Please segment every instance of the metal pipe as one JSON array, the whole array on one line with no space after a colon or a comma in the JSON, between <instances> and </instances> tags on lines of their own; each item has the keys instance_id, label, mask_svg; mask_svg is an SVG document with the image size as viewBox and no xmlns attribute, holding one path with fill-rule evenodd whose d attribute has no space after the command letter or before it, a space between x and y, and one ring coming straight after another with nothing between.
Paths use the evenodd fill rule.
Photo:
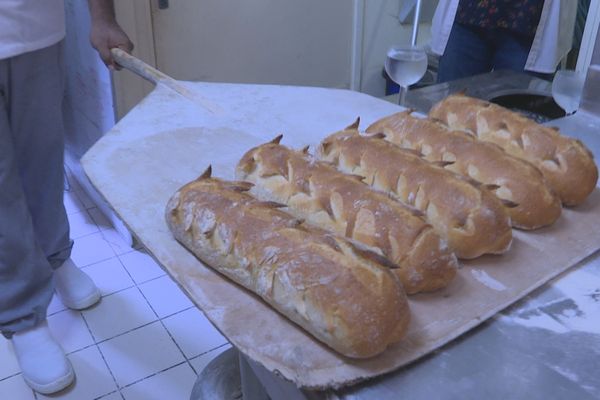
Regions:
<instances>
[{"instance_id":1,"label":"metal pipe","mask_svg":"<svg viewBox=\"0 0 600 400\"><path fill-rule=\"evenodd\" d=\"M414 48L416 46L418 34L419 20L420 19L421 7L422 0L417 0L416 3L414 16L412 34L411 44Z\"/></svg>"}]
</instances>

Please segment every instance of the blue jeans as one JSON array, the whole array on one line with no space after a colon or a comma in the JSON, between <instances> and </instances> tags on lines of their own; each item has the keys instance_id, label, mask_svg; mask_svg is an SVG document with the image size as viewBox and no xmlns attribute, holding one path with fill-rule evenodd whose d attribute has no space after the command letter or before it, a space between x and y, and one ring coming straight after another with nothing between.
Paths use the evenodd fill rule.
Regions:
<instances>
[{"instance_id":1,"label":"blue jeans","mask_svg":"<svg viewBox=\"0 0 600 400\"><path fill-rule=\"evenodd\" d=\"M440 57L438 75L438 83L459 79L495 70L506 69L523 72L531 46L532 38L523 38L504 30L487 30L454 23L444 54Z\"/></svg>"}]
</instances>

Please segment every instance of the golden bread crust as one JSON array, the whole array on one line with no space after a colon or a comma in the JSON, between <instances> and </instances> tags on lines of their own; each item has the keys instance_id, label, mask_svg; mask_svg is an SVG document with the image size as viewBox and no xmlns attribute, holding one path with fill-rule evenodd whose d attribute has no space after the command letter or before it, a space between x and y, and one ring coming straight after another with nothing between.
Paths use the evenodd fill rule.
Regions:
<instances>
[{"instance_id":1,"label":"golden bread crust","mask_svg":"<svg viewBox=\"0 0 600 400\"><path fill-rule=\"evenodd\" d=\"M251 150L244 155L237 167L237 178L254 183L252 193L262 200L276 201L289 206L289 212L318 226L362 243L390 260L395 267L394 271L399 277L408 294L434 290L447 286L456 274L457 260L445 242L421 216L421 212L400 203L383 193L378 192L361 182L359 178L341 173L332 166L315 160L304 152L295 151L276 143L267 143Z\"/></svg>"},{"instance_id":2,"label":"golden bread crust","mask_svg":"<svg viewBox=\"0 0 600 400\"><path fill-rule=\"evenodd\" d=\"M317 228L305 224L279 209L274 204L260 201L246 193L251 184L240 182L229 182L205 176L184 186L173 195L166 208L166 221L175 238L206 264L255 293L276 309L320 340L345 356L359 358L371 357L384 351L387 346L398 341L405 334L409 320L408 303L400 282L388 269L365 257L348 241Z\"/></svg>"},{"instance_id":3,"label":"golden bread crust","mask_svg":"<svg viewBox=\"0 0 600 400\"><path fill-rule=\"evenodd\" d=\"M593 158L593 155L581 141L561 135L557 129L543 126L517 113L489 102L460 95L451 95L432 108L428 116L439 120L454 129L465 129L475 133L480 140L496 143L513 156L529 161L540 169L549 185L557 194L565 206L574 206L583 202L595 188L598 178L598 170Z\"/></svg>"}]
</instances>

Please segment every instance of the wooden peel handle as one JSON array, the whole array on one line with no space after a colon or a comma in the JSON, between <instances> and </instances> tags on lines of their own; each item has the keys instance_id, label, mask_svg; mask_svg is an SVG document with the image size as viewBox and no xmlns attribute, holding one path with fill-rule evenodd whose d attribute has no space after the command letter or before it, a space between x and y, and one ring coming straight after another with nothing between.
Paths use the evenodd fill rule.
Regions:
<instances>
[{"instance_id":1,"label":"wooden peel handle","mask_svg":"<svg viewBox=\"0 0 600 400\"><path fill-rule=\"evenodd\" d=\"M123 67L151 82L157 84L161 82L165 83L173 80L172 78L160 71L149 65L143 61L119 48L112 48L111 52L116 62Z\"/></svg>"},{"instance_id":2,"label":"wooden peel handle","mask_svg":"<svg viewBox=\"0 0 600 400\"><path fill-rule=\"evenodd\" d=\"M171 77L119 48L112 48L111 52L116 62L120 65L156 85L163 84L189 100L193 102L210 112L214 114L222 113L223 111L219 106L213 103L198 93L194 92Z\"/></svg>"}]
</instances>

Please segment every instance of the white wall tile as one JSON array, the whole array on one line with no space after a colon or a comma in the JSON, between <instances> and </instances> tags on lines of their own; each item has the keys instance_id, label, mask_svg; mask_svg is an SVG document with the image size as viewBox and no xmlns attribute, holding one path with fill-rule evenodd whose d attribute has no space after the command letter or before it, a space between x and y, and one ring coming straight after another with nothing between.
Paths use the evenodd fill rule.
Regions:
<instances>
[{"instance_id":1,"label":"white wall tile","mask_svg":"<svg viewBox=\"0 0 600 400\"><path fill-rule=\"evenodd\" d=\"M159 319L186 309L194 305L182 291L176 283L167 275L147 282L138 286L154 310L158 314Z\"/></svg>"},{"instance_id":2,"label":"white wall tile","mask_svg":"<svg viewBox=\"0 0 600 400\"><path fill-rule=\"evenodd\" d=\"M129 275L117 257L116 257L88 266L81 269L90 276L103 295L105 296L130 287L134 286L134 282Z\"/></svg>"},{"instance_id":3,"label":"white wall tile","mask_svg":"<svg viewBox=\"0 0 600 400\"><path fill-rule=\"evenodd\" d=\"M181 363L185 360L162 325L158 321L154 323L119 336L100 344L99 347L107 362L119 386L122 387Z\"/></svg>"},{"instance_id":4,"label":"white wall tile","mask_svg":"<svg viewBox=\"0 0 600 400\"><path fill-rule=\"evenodd\" d=\"M229 344L227 344L211 351L207 353L201 355L190 360L190 362L193 367L198 375L200 375L205 367L215 358L225 351L233 347Z\"/></svg>"},{"instance_id":5,"label":"white wall tile","mask_svg":"<svg viewBox=\"0 0 600 400\"><path fill-rule=\"evenodd\" d=\"M66 353L72 352L94 344L94 341L79 311L67 310L52 315L47 318L48 324L53 336L58 342Z\"/></svg>"},{"instance_id":6,"label":"white wall tile","mask_svg":"<svg viewBox=\"0 0 600 400\"><path fill-rule=\"evenodd\" d=\"M165 275L165 273L159 265L147 254L137 250L120 256L119 257L121 261L136 283L139 284L152 279Z\"/></svg>"},{"instance_id":7,"label":"white wall tile","mask_svg":"<svg viewBox=\"0 0 600 400\"><path fill-rule=\"evenodd\" d=\"M83 267L114 257L115 253L109 245L104 239L100 231L99 232L80 238L74 241L74 246L72 252L71 257L77 266Z\"/></svg>"},{"instance_id":8,"label":"white wall tile","mask_svg":"<svg viewBox=\"0 0 600 400\"><path fill-rule=\"evenodd\" d=\"M96 341L98 342L124 333L156 320L156 316L137 288L134 287L105 297L104 296L99 304L87 310L81 311L89 326Z\"/></svg>"},{"instance_id":9,"label":"white wall tile","mask_svg":"<svg viewBox=\"0 0 600 400\"><path fill-rule=\"evenodd\" d=\"M164 324L186 356L189 359L227 343L227 341L205 316L196 308L192 308L162 320Z\"/></svg>"},{"instance_id":10,"label":"white wall tile","mask_svg":"<svg viewBox=\"0 0 600 400\"><path fill-rule=\"evenodd\" d=\"M152 400L175 399L188 399L190 395L197 376L188 364L184 363L136 383L121 390L126 400Z\"/></svg>"},{"instance_id":11,"label":"white wall tile","mask_svg":"<svg viewBox=\"0 0 600 400\"><path fill-rule=\"evenodd\" d=\"M11 400L35 400L34 393L24 381L20 374L13 377L0 381L0 394L2 399Z\"/></svg>"},{"instance_id":12,"label":"white wall tile","mask_svg":"<svg viewBox=\"0 0 600 400\"><path fill-rule=\"evenodd\" d=\"M114 392L117 388L115 383L97 347L92 345L92 347L69 354L68 357L72 364L76 375L76 382L58 395L46 396L38 394L38 399L57 398L67 400L72 400L95 399L109 393Z\"/></svg>"},{"instance_id":13,"label":"white wall tile","mask_svg":"<svg viewBox=\"0 0 600 400\"><path fill-rule=\"evenodd\" d=\"M0 380L12 375L16 374L20 372L20 368L17 361L11 342L0 335Z\"/></svg>"}]
</instances>

